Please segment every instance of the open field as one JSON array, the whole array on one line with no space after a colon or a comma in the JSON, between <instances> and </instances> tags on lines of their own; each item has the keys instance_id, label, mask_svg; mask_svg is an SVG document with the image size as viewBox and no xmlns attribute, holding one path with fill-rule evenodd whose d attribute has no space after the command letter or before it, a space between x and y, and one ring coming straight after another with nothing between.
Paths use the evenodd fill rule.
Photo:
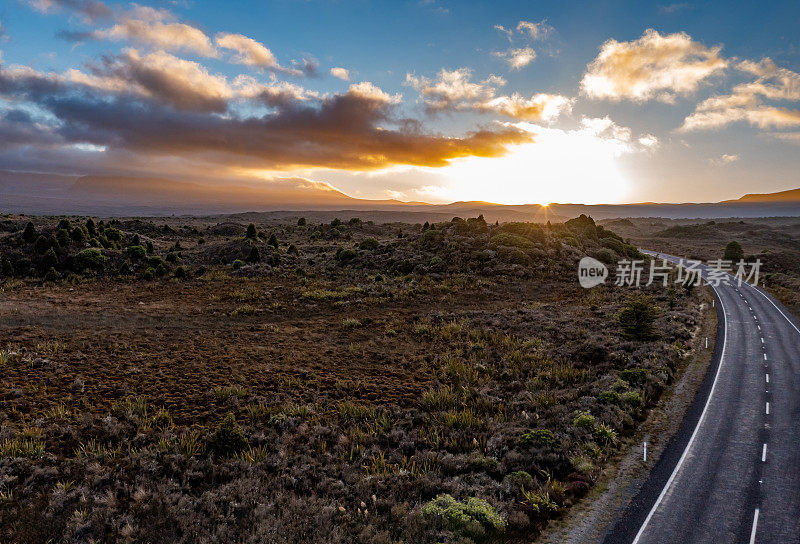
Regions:
<instances>
[{"instance_id":1,"label":"open field","mask_svg":"<svg viewBox=\"0 0 800 544\"><path fill-rule=\"evenodd\" d=\"M180 218L103 222L78 218L34 218L26 234L29 218L10 216L1 224L0 253L4 276L0 298L0 539L4 542L220 542L450 542L517 541L528 539L586 495L610 461L628 448L638 426L694 352L707 311L701 309L703 290L646 288L647 304L657 308L652 335L625 332L616 316L636 299L630 290L608 287L584 290L576 285L575 264L586 253L606 259L639 256L634 248L586 218L552 226L525 224L488 225L479 218L431 225L369 224L358 220L298 226L295 221L254 225Z\"/></svg>"}]
</instances>

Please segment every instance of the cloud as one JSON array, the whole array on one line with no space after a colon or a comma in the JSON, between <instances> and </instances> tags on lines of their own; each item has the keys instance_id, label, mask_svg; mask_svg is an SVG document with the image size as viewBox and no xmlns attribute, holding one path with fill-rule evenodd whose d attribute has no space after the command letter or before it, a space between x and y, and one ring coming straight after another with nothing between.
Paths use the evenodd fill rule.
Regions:
<instances>
[{"instance_id":1,"label":"cloud","mask_svg":"<svg viewBox=\"0 0 800 544\"><path fill-rule=\"evenodd\" d=\"M493 53L497 56L504 59L513 70L518 70L526 66L535 60L536 56L536 52L530 47L525 47L523 48L512 48L505 52Z\"/></svg>"},{"instance_id":2,"label":"cloud","mask_svg":"<svg viewBox=\"0 0 800 544\"><path fill-rule=\"evenodd\" d=\"M275 69L280 67L274 54L269 49L259 42L253 39L240 34L220 33L215 36L215 43L219 47L235 51L239 54L233 57L233 61L239 64L258 67Z\"/></svg>"},{"instance_id":3,"label":"cloud","mask_svg":"<svg viewBox=\"0 0 800 544\"><path fill-rule=\"evenodd\" d=\"M501 33L505 35L509 42L512 41L513 31L512 29L505 28L503 25L497 24L495 26L494 24L494 29Z\"/></svg>"},{"instance_id":4,"label":"cloud","mask_svg":"<svg viewBox=\"0 0 800 544\"><path fill-rule=\"evenodd\" d=\"M94 22L111 17L112 11L107 5L102 2L93 0L29 0L28 4L36 10L42 13L51 13L62 9L66 9L77 13L88 22Z\"/></svg>"},{"instance_id":5,"label":"cloud","mask_svg":"<svg viewBox=\"0 0 800 544\"><path fill-rule=\"evenodd\" d=\"M750 61L742 61L736 67L739 71L757 77L753 81L734 86L730 94L711 97L698 104L694 112L686 118L680 130L689 131L721 128L735 122L746 122L762 129L773 128L786 128L800 126L800 111L765 103L768 100L772 101L795 102L800 101L800 74L777 66L771 59L765 58L758 62Z\"/></svg>"},{"instance_id":6,"label":"cloud","mask_svg":"<svg viewBox=\"0 0 800 544\"><path fill-rule=\"evenodd\" d=\"M539 120L552 121L562 113L570 111L574 101L564 96L541 93L527 98L517 93L509 95L497 95L497 88L505 85L506 81L501 77L492 75L481 81L475 82L471 80L472 73L467 67L449 71L443 68L434 80L409 74L406 77L406 84L418 90L429 112L454 111L475 111L485 113L495 113L521 120Z\"/></svg>"},{"instance_id":7,"label":"cloud","mask_svg":"<svg viewBox=\"0 0 800 544\"><path fill-rule=\"evenodd\" d=\"M596 59L588 66L581 82L582 93L596 99L622 100L627 99L640 102L655 99L665 102L673 102L677 96L693 94L706 79L723 71L729 63L720 56L720 47L709 48L693 40L685 32L663 35L649 28L637 41L621 42L611 39L603 44Z\"/></svg>"},{"instance_id":8,"label":"cloud","mask_svg":"<svg viewBox=\"0 0 800 544\"><path fill-rule=\"evenodd\" d=\"M520 21L517 25L517 31L525 34L530 38L534 40L544 40L550 37L554 33L555 29L547 23L546 19L539 22Z\"/></svg>"},{"instance_id":9,"label":"cloud","mask_svg":"<svg viewBox=\"0 0 800 544\"><path fill-rule=\"evenodd\" d=\"M688 3L675 3L667 5L660 5L658 8L659 13L664 14L673 14L688 10L692 8L692 5Z\"/></svg>"},{"instance_id":10,"label":"cloud","mask_svg":"<svg viewBox=\"0 0 800 544\"><path fill-rule=\"evenodd\" d=\"M342 80L346 81L350 81L350 74L348 70L344 68L340 67L334 67L330 69L330 74L335 77Z\"/></svg>"},{"instance_id":11,"label":"cloud","mask_svg":"<svg viewBox=\"0 0 800 544\"><path fill-rule=\"evenodd\" d=\"M736 154L722 154L720 157L716 158L709 159L709 164L715 166L719 166L732 163L738 161L740 157Z\"/></svg>"},{"instance_id":12,"label":"cloud","mask_svg":"<svg viewBox=\"0 0 800 544\"><path fill-rule=\"evenodd\" d=\"M766 135L773 138L787 142L796 144L800 145L800 132L774 132Z\"/></svg>"},{"instance_id":13,"label":"cloud","mask_svg":"<svg viewBox=\"0 0 800 544\"><path fill-rule=\"evenodd\" d=\"M253 79L229 83L194 63L159 52L144 55L131 51L124 56L111 58L88 74L70 72L66 74L42 73L27 67L0 67L0 97L44 111L52 120L48 130L63 140L64 146L89 145L89 149L107 149L106 155L123 153L133 162L149 164L155 159L193 165L197 171L210 164L218 168L286 170L299 167L362 170L380 169L399 164L435 167L447 165L454 157L503 155L509 145L530 141L532 136L514 127L475 131L458 138L426 132L419 122L395 117L395 108L401 97L388 94L368 81L351 85L347 92L317 98L309 94L305 100L297 99L297 87L260 87ZM231 101L242 100L262 101L267 88L283 91L269 112L260 115L236 113ZM64 160L67 146L49 156ZM43 147L32 144L26 153L41 152Z\"/></svg>"},{"instance_id":14,"label":"cloud","mask_svg":"<svg viewBox=\"0 0 800 544\"><path fill-rule=\"evenodd\" d=\"M187 24L178 22L172 14L163 9L155 9L150 7L136 5L131 11L122 15L112 27L93 31L80 36L97 40L128 41L141 45L173 52L182 51L208 57L217 57L217 52L210 39L202 30Z\"/></svg>"}]
</instances>

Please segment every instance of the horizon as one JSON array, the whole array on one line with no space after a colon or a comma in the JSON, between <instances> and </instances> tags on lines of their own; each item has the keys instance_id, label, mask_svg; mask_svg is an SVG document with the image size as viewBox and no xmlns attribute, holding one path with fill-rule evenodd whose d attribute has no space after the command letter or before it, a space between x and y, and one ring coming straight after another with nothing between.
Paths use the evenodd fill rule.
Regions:
<instances>
[{"instance_id":1,"label":"horizon","mask_svg":"<svg viewBox=\"0 0 800 544\"><path fill-rule=\"evenodd\" d=\"M352 198L433 204L480 202L502 205L711 203L799 188L797 146L800 142L799 5L784 1L764 9L755 3L730 7L725 4L582 4L583 9L567 9L557 3L521 7L512 3L467 5L429 0L399 4L249 3L247 8L223 11L213 2L198 4L101 2L97 0L18 0L0 12L0 170L52 175L157 178L218 187L245 185L299 198L323 198L328 187Z\"/></svg>"}]
</instances>

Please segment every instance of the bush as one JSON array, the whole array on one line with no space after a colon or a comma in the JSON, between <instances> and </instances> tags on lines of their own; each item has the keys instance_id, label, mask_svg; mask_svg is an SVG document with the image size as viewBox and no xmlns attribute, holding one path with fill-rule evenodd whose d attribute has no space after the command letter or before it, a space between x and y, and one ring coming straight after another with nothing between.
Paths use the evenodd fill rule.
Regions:
<instances>
[{"instance_id":1,"label":"bush","mask_svg":"<svg viewBox=\"0 0 800 544\"><path fill-rule=\"evenodd\" d=\"M23 232L22 236L25 241L29 243L34 242L37 238L37 232L32 222L28 222Z\"/></svg>"},{"instance_id":2,"label":"bush","mask_svg":"<svg viewBox=\"0 0 800 544\"><path fill-rule=\"evenodd\" d=\"M581 428L589 429L593 429L595 424L595 417L588 412L582 411L577 414L573 421L574 426Z\"/></svg>"},{"instance_id":3,"label":"bush","mask_svg":"<svg viewBox=\"0 0 800 544\"><path fill-rule=\"evenodd\" d=\"M608 248L601 248L594 252L594 257L600 261L606 264L613 264L619 261L619 257L617 253L613 250Z\"/></svg>"},{"instance_id":4,"label":"bush","mask_svg":"<svg viewBox=\"0 0 800 544\"><path fill-rule=\"evenodd\" d=\"M439 518L447 528L464 536L481 538L488 532L501 533L505 531L507 524L506 520L486 501L475 497L468 498L466 502L458 501L448 494L441 494L424 506L422 510L423 516L427 518Z\"/></svg>"},{"instance_id":5,"label":"bush","mask_svg":"<svg viewBox=\"0 0 800 544\"><path fill-rule=\"evenodd\" d=\"M353 259L357 256L357 252L352 249L340 249L336 254L336 259L340 262L344 263L349 261Z\"/></svg>"},{"instance_id":6,"label":"bush","mask_svg":"<svg viewBox=\"0 0 800 544\"><path fill-rule=\"evenodd\" d=\"M657 310L654 306L650 297L638 293L629 297L623 308L617 315L617 320L625 336L640 340L652 339L655 335L653 328L654 322L657 316Z\"/></svg>"},{"instance_id":7,"label":"bush","mask_svg":"<svg viewBox=\"0 0 800 544\"><path fill-rule=\"evenodd\" d=\"M251 263L256 263L261 260L261 256L258 247L254 245L251 249L249 254L247 258L246 257L246 262Z\"/></svg>"},{"instance_id":8,"label":"bush","mask_svg":"<svg viewBox=\"0 0 800 544\"><path fill-rule=\"evenodd\" d=\"M130 258L134 260L144 259L147 255L147 251L146 248L140 245L132 245L127 248L127 253Z\"/></svg>"},{"instance_id":9,"label":"bush","mask_svg":"<svg viewBox=\"0 0 800 544\"><path fill-rule=\"evenodd\" d=\"M50 282L54 282L60 279L60 274L52 267L50 267L44 277L44 280Z\"/></svg>"},{"instance_id":10,"label":"bush","mask_svg":"<svg viewBox=\"0 0 800 544\"><path fill-rule=\"evenodd\" d=\"M56 239L61 246L67 246L71 243L72 239L71 239L69 231L67 229L61 228L56 233Z\"/></svg>"},{"instance_id":11,"label":"bush","mask_svg":"<svg viewBox=\"0 0 800 544\"><path fill-rule=\"evenodd\" d=\"M154 279L155 275L155 269L151 268L148 268L143 274L142 278L145 280L150 281Z\"/></svg>"},{"instance_id":12,"label":"bush","mask_svg":"<svg viewBox=\"0 0 800 544\"><path fill-rule=\"evenodd\" d=\"M270 245L276 249L279 247L279 244L276 237L274 233L272 234L271 234L268 240L268 245Z\"/></svg>"},{"instance_id":13,"label":"bush","mask_svg":"<svg viewBox=\"0 0 800 544\"><path fill-rule=\"evenodd\" d=\"M122 240L122 233L119 229L113 228L108 228L103 232L107 240L114 241L118 241Z\"/></svg>"},{"instance_id":14,"label":"bush","mask_svg":"<svg viewBox=\"0 0 800 544\"><path fill-rule=\"evenodd\" d=\"M306 218L304 217L300 217L297 222L297 225L300 226L305 226L306 224Z\"/></svg>"},{"instance_id":15,"label":"bush","mask_svg":"<svg viewBox=\"0 0 800 544\"><path fill-rule=\"evenodd\" d=\"M174 252L169 252L166 257L166 260L171 263L175 263L178 261L178 257L176 253Z\"/></svg>"},{"instance_id":16,"label":"bush","mask_svg":"<svg viewBox=\"0 0 800 544\"><path fill-rule=\"evenodd\" d=\"M184 267L182 266L178 266L175 270L174 274L176 278L184 278L186 275L186 271Z\"/></svg>"},{"instance_id":17,"label":"bush","mask_svg":"<svg viewBox=\"0 0 800 544\"><path fill-rule=\"evenodd\" d=\"M647 379L648 373L648 369L638 368L633 369L625 369L620 372L620 378L628 382L633 383L643 383Z\"/></svg>"},{"instance_id":18,"label":"bush","mask_svg":"<svg viewBox=\"0 0 800 544\"><path fill-rule=\"evenodd\" d=\"M247 228L246 234L246 238L254 240L257 239L257 230L254 224L250 223Z\"/></svg>"},{"instance_id":19,"label":"bush","mask_svg":"<svg viewBox=\"0 0 800 544\"><path fill-rule=\"evenodd\" d=\"M515 247L522 250L531 249L534 247L534 243L530 240L522 236L516 234L505 232L501 232L491 237L490 243L495 246Z\"/></svg>"},{"instance_id":20,"label":"bush","mask_svg":"<svg viewBox=\"0 0 800 544\"><path fill-rule=\"evenodd\" d=\"M75 256L74 261L75 267L77 271L92 270L102 270L102 269L106 261L106 259L97 248L89 248L81 251Z\"/></svg>"},{"instance_id":21,"label":"bush","mask_svg":"<svg viewBox=\"0 0 800 544\"><path fill-rule=\"evenodd\" d=\"M207 443L209 451L219 456L225 457L237 454L248 447L248 442L241 428L237 425L233 414L228 414L217 427L215 431L209 439Z\"/></svg>"},{"instance_id":22,"label":"bush","mask_svg":"<svg viewBox=\"0 0 800 544\"><path fill-rule=\"evenodd\" d=\"M233 269L236 270L240 269L243 265L244 267L244 262L238 259L237 259L233 261L232 266Z\"/></svg>"},{"instance_id":23,"label":"bush","mask_svg":"<svg viewBox=\"0 0 800 544\"><path fill-rule=\"evenodd\" d=\"M607 391L600 393L597 398L599 403L604 404L616 404L620 402L620 396L618 392L614 391Z\"/></svg>"},{"instance_id":24,"label":"bush","mask_svg":"<svg viewBox=\"0 0 800 544\"><path fill-rule=\"evenodd\" d=\"M543 445L549 445L553 443L554 439L552 431L545 429L536 429L522 434L518 441L518 446L523 447L531 446L536 444Z\"/></svg>"},{"instance_id":25,"label":"bush","mask_svg":"<svg viewBox=\"0 0 800 544\"><path fill-rule=\"evenodd\" d=\"M159 256L151 256L148 260L149 266L155 268L159 266L164 264L164 260Z\"/></svg>"},{"instance_id":26,"label":"bush","mask_svg":"<svg viewBox=\"0 0 800 544\"><path fill-rule=\"evenodd\" d=\"M368 238L364 240L359 244L360 249L365 250L376 250L379 246L379 242L374 238Z\"/></svg>"}]
</instances>

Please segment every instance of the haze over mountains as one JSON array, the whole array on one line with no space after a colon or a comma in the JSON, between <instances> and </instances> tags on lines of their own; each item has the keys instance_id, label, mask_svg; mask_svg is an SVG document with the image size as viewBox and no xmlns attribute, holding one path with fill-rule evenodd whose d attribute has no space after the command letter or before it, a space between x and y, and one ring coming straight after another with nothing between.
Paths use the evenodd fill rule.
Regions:
<instances>
[{"instance_id":1,"label":"haze over mountains","mask_svg":"<svg viewBox=\"0 0 800 544\"><path fill-rule=\"evenodd\" d=\"M482 214L490 221L560 221L584 213L599 219L623 217L708 218L783 216L800 215L800 189L764 194L748 194L738 199L714 203L685 203L669 204L651 203L591 205L560 203L544 206L537 204L501 205L484 202L458 202L442 205L392 200L365 200L351 197L325 184L298 178L287 178L255 186L236 183L211 185L170 179L103 176L70 176L0 171L0 212L36 214L86 214L114 216L191 214L202 215L254 212L295 212L304 211L328 212L357 210L363 219L379 222L396 221L447 221L455 215L470 216Z\"/></svg>"}]
</instances>

